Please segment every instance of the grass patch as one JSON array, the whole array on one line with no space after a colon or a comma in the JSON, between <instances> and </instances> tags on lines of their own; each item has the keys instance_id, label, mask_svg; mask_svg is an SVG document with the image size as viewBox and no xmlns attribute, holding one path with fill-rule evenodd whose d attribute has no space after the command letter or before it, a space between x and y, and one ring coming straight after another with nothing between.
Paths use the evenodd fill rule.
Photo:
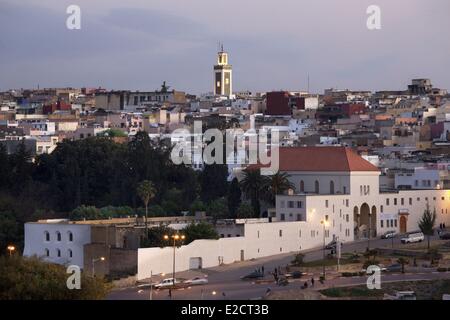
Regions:
<instances>
[{"instance_id":1,"label":"grass patch","mask_svg":"<svg viewBox=\"0 0 450 320\"><path fill-rule=\"evenodd\" d=\"M375 298L382 299L385 293L392 295L394 295L396 291L415 291L418 300L441 300L443 294L447 294L450 293L450 280L446 279L440 279L442 280L420 281L399 282L382 284L381 290L370 290L365 286L344 287L324 289L319 292L328 297L339 298Z\"/></svg>"},{"instance_id":2,"label":"grass patch","mask_svg":"<svg viewBox=\"0 0 450 320\"><path fill-rule=\"evenodd\" d=\"M366 287L362 286L358 286L356 287L331 288L323 290L319 291L326 296L339 298L340 297L383 297L385 291L381 290L370 290Z\"/></svg>"}]
</instances>

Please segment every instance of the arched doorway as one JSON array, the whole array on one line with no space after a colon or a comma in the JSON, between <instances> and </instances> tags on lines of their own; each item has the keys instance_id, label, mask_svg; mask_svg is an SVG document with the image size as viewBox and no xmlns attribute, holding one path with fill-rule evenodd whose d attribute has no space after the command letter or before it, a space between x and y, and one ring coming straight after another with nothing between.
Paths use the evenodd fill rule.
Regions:
<instances>
[{"instance_id":1,"label":"arched doorway","mask_svg":"<svg viewBox=\"0 0 450 320\"><path fill-rule=\"evenodd\" d=\"M359 228L361 235L366 239L369 235L369 227L370 213L371 215L369 204L365 203L361 206L360 211L360 215Z\"/></svg>"},{"instance_id":2,"label":"arched doorway","mask_svg":"<svg viewBox=\"0 0 450 320\"><path fill-rule=\"evenodd\" d=\"M402 215L400 217L400 233L403 234L407 232L407 220L406 216Z\"/></svg>"}]
</instances>

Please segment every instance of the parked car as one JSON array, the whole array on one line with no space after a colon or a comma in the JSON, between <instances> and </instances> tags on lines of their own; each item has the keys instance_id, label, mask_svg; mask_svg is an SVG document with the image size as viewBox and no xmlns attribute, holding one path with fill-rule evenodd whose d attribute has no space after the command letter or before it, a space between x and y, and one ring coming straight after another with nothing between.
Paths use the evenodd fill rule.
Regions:
<instances>
[{"instance_id":1,"label":"parked car","mask_svg":"<svg viewBox=\"0 0 450 320\"><path fill-rule=\"evenodd\" d=\"M298 271L295 271L288 273L284 275L287 278L292 278L296 279L300 278L305 275L305 273Z\"/></svg>"},{"instance_id":2,"label":"parked car","mask_svg":"<svg viewBox=\"0 0 450 320\"><path fill-rule=\"evenodd\" d=\"M439 237L441 238L439 239L446 240L450 240L450 232L444 232L440 233Z\"/></svg>"},{"instance_id":3,"label":"parked car","mask_svg":"<svg viewBox=\"0 0 450 320\"><path fill-rule=\"evenodd\" d=\"M204 277L195 277L195 278L187 280L184 282L185 284L194 285L201 285L206 284L208 283L208 279Z\"/></svg>"},{"instance_id":4,"label":"parked car","mask_svg":"<svg viewBox=\"0 0 450 320\"><path fill-rule=\"evenodd\" d=\"M380 271L385 272L386 270L386 266L385 268L383 264L381 264L376 265L380 268ZM369 273L368 270L363 268L363 269L360 271L365 273L368 274L372 274L373 271Z\"/></svg>"},{"instance_id":5,"label":"parked car","mask_svg":"<svg viewBox=\"0 0 450 320\"><path fill-rule=\"evenodd\" d=\"M241 277L241 278L239 279L244 280L259 279L264 277L263 273L261 272L253 271L255 272L252 272L246 275Z\"/></svg>"},{"instance_id":6,"label":"parked car","mask_svg":"<svg viewBox=\"0 0 450 320\"><path fill-rule=\"evenodd\" d=\"M393 264L388 266L382 271L389 272L401 272L402 270L402 265L400 264Z\"/></svg>"},{"instance_id":7,"label":"parked car","mask_svg":"<svg viewBox=\"0 0 450 320\"><path fill-rule=\"evenodd\" d=\"M421 232L417 232L415 233L411 233L401 238L401 243L405 244L408 243L413 243L420 242L424 241L425 238L423 233Z\"/></svg>"},{"instance_id":8,"label":"parked car","mask_svg":"<svg viewBox=\"0 0 450 320\"><path fill-rule=\"evenodd\" d=\"M416 295L414 291L398 291L393 295L391 295L385 294L383 299L386 300L417 300Z\"/></svg>"},{"instance_id":9,"label":"parked car","mask_svg":"<svg viewBox=\"0 0 450 320\"><path fill-rule=\"evenodd\" d=\"M180 282L177 279L173 280L173 278L167 278L158 283L154 286L156 289L160 289L165 288L172 287Z\"/></svg>"},{"instance_id":10,"label":"parked car","mask_svg":"<svg viewBox=\"0 0 450 320\"><path fill-rule=\"evenodd\" d=\"M382 239L388 239L395 238L396 234L396 232L394 231L388 231L382 235L381 238Z\"/></svg>"}]
</instances>

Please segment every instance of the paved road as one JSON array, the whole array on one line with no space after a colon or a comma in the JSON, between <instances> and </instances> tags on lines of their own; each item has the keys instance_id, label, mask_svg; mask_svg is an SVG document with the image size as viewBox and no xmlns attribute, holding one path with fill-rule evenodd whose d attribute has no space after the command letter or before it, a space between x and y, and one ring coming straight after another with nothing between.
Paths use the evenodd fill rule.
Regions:
<instances>
[{"instance_id":1,"label":"paved road","mask_svg":"<svg viewBox=\"0 0 450 320\"><path fill-rule=\"evenodd\" d=\"M291 253L263 258L252 261L248 261L202 270L208 276L209 284L200 286L194 286L190 288L176 290L172 290L172 299L188 299L192 300L209 299L236 299L240 300L255 299L264 295L269 287L273 292L283 290L287 290L300 288L306 279L310 279L312 275L307 276L303 279L294 280L284 287L277 286L273 281L273 277L268 275L266 277L267 283L256 283L253 281L241 281L240 277L253 271L257 268L264 266L266 274L278 266L285 267L295 256ZM450 278L450 273L434 273L430 271L422 271L424 272L409 274L387 274L382 276L383 282L414 280L429 280L441 278ZM126 289L114 291L108 296L108 299L117 300L148 300L150 295L150 289L130 288ZM355 277L353 278L346 278L328 279L324 285L320 285L316 280L316 288L319 289L333 286L366 284L366 277ZM367 247L368 242L366 240L347 244L342 247L342 252L359 252L364 251ZM323 253L322 249L316 249L310 251L304 252L306 262L322 259ZM391 240L372 239L370 242L370 248L381 247L391 247ZM164 300L169 299L168 290L153 290L153 299L158 300ZM399 239L395 239L394 247L398 247L400 243ZM314 276L317 280L318 275Z\"/></svg>"}]
</instances>

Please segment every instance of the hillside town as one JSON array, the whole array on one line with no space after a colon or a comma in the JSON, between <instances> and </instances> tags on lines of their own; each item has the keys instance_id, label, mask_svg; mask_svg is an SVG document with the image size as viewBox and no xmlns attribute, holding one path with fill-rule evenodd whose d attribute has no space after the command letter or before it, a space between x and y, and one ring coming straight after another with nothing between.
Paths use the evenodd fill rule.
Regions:
<instances>
[{"instance_id":1,"label":"hillside town","mask_svg":"<svg viewBox=\"0 0 450 320\"><path fill-rule=\"evenodd\" d=\"M281 260L314 252L341 258L341 249L360 243L357 251L369 253L380 246L380 237L396 237L397 245L423 230L420 226L426 212L436 214L431 229L438 229L441 236L450 224L450 95L447 90L433 86L431 79L413 79L405 90L367 91L331 88L318 93L301 90L281 90L262 92L233 92L233 75L228 53L222 47L212 68L213 92L197 95L170 86L170 82L162 81L161 87L143 91L96 88L50 88L14 89L0 93L0 146L4 159L23 159L21 168L12 162L0 186L23 198L24 190L35 190L36 195L48 194L45 204L39 200L40 211L31 210L29 215L15 222L23 228L23 236L11 236L7 241L16 241L24 256L37 257L58 265L76 265L92 276L101 275L133 285L157 280L175 287L180 273L202 274L193 279L205 279L202 270L281 256ZM266 177L258 173L266 164L245 161L251 157L246 149L232 153L231 158L244 161L225 161L219 164L207 163L194 151L183 164L171 163L168 155L175 144L190 145L207 130L245 132L240 146L249 146L254 132L265 132L269 138L267 148L277 152L278 172ZM325 265L322 272L311 271L313 286L315 276L325 281ZM264 268L258 267L251 277L265 278ZM207 143L200 137L199 152L207 149ZM449 261L442 259L438 268L448 268ZM277 283L283 271L276 269L274 276ZM35 203L28 191L24 202ZM236 298L254 298L236 293ZM200 132L195 131L200 122Z\"/></svg>"}]
</instances>

